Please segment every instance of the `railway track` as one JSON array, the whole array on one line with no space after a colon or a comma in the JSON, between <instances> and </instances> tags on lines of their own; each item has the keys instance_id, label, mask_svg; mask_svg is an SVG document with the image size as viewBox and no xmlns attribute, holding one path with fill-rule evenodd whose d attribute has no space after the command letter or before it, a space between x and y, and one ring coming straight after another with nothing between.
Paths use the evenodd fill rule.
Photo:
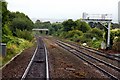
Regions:
<instances>
[{"instance_id":1,"label":"railway track","mask_svg":"<svg viewBox=\"0 0 120 80\"><path fill-rule=\"evenodd\" d=\"M86 47L80 46L75 44L69 43L67 44L69 44L76 47L76 48L81 50L92 55L96 57L99 57L100 59L112 64L115 66L120 67L120 63L119 65L120 62L120 60L119 56L109 55L111 54L105 53L100 52L102 51L97 51L97 50ZM119 70L118 69L118 71L119 71Z\"/></svg>"},{"instance_id":2,"label":"railway track","mask_svg":"<svg viewBox=\"0 0 120 80\"><path fill-rule=\"evenodd\" d=\"M103 73L108 76L108 78L112 79L113 80L119 80L120 78L119 74L120 76L120 70L119 66L114 63L118 61L118 59L112 59L108 57L102 56L97 53L95 55L95 51L94 53L85 49L83 49L77 48L77 47L61 41L57 40L57 42L56 43L60 46L72 53L84 61L93 66L97 69Z\"/></svg>"},{"instance_id":3,"label":"railway track","mask_svg":"<svg viewBox=\"0 0 120 80\"><path fill-rule=\"evenodd\" d=\"M65 42L71 45L75 46L81 49L83 49L96 54L107 58L113 60L120 62L120 55L116 54L118 55L109 54L102 51L91 48L87 47L83 46L85 47L79 45L68 42Z\"/></svg>"},{"instance_id":4,"label":"railway track","mask_svg":"<svg viewBox=\"0 0 120 80\"><path fill-rule=\"evenodd\" d=\"M29 64L28 65L28 66L25 71L21 79L21 80L30 79L43 79L46 80L44 79L48 80L49 78L48 62L47 55L47 50L45 44L43 42L41 37L37 37L37 44L38 44L33 56Z\"/></svg>"}]
</instances>

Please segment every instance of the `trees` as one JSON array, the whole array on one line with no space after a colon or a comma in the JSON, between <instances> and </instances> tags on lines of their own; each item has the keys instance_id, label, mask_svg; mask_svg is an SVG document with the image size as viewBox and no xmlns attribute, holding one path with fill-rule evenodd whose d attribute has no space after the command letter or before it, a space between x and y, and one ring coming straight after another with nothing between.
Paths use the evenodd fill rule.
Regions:
<instances>
[{"instance_id":1,"label":"trees","mask_svg":"<svg viewBox=\"0 0 120 80\"><path fill-rule=\"evenodd\" d=\"M33 26L32 24L34 24L27 19L25 18L14 18L12 22L11 21L11 26L10 26L12 31L15 31L16 29L25 30L23 29L32 30Z\"/></svg>"},{"instance_id":2,"label":"trees","mask_svg":"<svg viewBox=\"0 0 120 80\"><path fill-rule=\"evenodd\" d=\"M9 25L4 25L2 33L3 31L4 35L8 35L12 36L12 33L9 27L7 26Z\"/></svg>"},{"instance_id":3,"label":"trees","mask_svg":"<svg viewBox=\"0 0 120 80\"><path fill-rule=\"evenodd\" d=\"M50 32L49 30L50 34L57 35L57 36L61 34L63 27L62 23L54 23L51 25Z\"/></svg>"},{"instance_id":4,"label":"trees","mask_svg":"<svg viewBox=\"0 0 120 80\"><path fill-rule=\"evenodd\" d=\"M28 16L25 15L24 13L16 12L16 13L12 13L9 15L10 16L9 19L12 19L12 21L11 21L11 26L10 27L11 27L11 29L13 29L12 31L16 29L20 29L20 30L27 29L27 30L32 30L33 27L33 22L28 18ZM14 27L12 28L12 27ZM14 29L13 28L14 28Z\"/></svg>"},{"instance_id":5,"label":"trees","mask_svg":"<svg viewBox=\"0 0 120 80\"><path fill-rule=\"evenodd\" d=\"M97 28L94 28L89 32L92 33L94 36L95 37L98 39L104 38L103 37L103 31L101 31L101 30Z\"/></svg>"},{"instance_id":6,"label":"trees","mask_svg":"<svg viewBox=\"0 0 120 80\"><path fill-rule=\"evenodd\" d=\"M47 28L49 29L51 27L51 23L49 21L45 22L41 22L40 20L37 20L34 25L34 28L39 28L41 29L44 28L42 29Z\"/></svg>"},{"instance_id":7,"label":"trees","mask_svg":"<svg viewBox=\"0 0 120 80\"><path fill-rule=\"evenodd\" d=\"M63 29L64 31L68 31L72 30L72 27L76 26L76 23L71 19L69 19L65 21L61 24L63 25Z\"/></svg>"},{"instance_id":8,"label":"trees","mask_svg":"<svg viewBox=\"0 0 120 80\"><path fill-rule=\"evenodd\" d=\"M2 35L3 39L2 37L2 42L4 42L4 38L6 38L3 36L9 36L13 37L12 36L20 37L22 36L18 36L16 30L18 29L22 31L26 30L31 31L33 27L33 23L28 16L23 13L17 12L11 12L8 10L7 9L7 3L5 1L1 2L0 0L0 7L2 4L2 8L0 10L0 14L2 14ZM10 42L8 41L10 40L6 41L6 42ZM30 35L30 32L29 33Z\"/></svg>"},{"instance_id":9,"label":"trees","mask_svg":"<svg viewBox=\"0 0 120 80\"><path fill-rule=\"evenodd\" d=\"M8 15L7 4L5 1L0 1L0 4L1 8L3 9L0 10L0 14L2 14L2 26L4 26L4 25L7 20ZM1 5L2 5L3 6L1 6Z\"/></svg>"},{"instance_id":10,"label":"trees","mask_svg":"<svg viewBox=\"0 0 120 80\"><path fill-rule=\"evenodd\" d=\"M77 20L75 21L76 25L75 29L82 31L84 33L90 30L90 27L87 23L80 20Z\"/></svg>"},{"instance_id":11,"label":"trees","mask_svg":"<svg viewBox=\"0 0 120 80\"><path fill-rule=\"evenodd\" d=\"M6 24L9 24L7 26L9 27L13 34L13 36L16 36L16 29L24 30L25 29L31 31L33 27L33 23L29 18L28 16L23 13L17 12L12 12L8 11L8 20ZM3 34L4 34L4 33L3 32Z\"/></svg>"}]
</instances>

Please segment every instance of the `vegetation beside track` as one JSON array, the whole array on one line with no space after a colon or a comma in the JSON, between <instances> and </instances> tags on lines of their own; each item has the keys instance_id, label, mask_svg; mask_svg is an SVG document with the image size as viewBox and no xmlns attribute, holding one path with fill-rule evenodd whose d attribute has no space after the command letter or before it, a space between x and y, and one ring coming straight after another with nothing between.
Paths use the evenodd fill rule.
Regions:
<instances>
[{"instance_id":1,"label":"vegetation beside track","mask_svg":"<svg viewBox=\"0 0 120 80\"><path fill-rule=\"evenodd\" d=\"M9 38L9 41L6 46L7 46L7 55L6 56L2 58L2 65L4 65L6 63L13 57L17 54L23 51L23 50L33 46L33 43L28 41L24 39L11 36L5 36L8 40Z\"/></svg>"},{"instance_id":2,"label":"vegetation beside track","mask_svg":"<svg viewBox=\"0 0 120 80\"><path fill-rule=\"evenodd\" d=\"M69 19L65 21L61 22L51 23L50 21L42 22L39 20L37 20L34 24L32 21L27 15L21 12L12 12L7 9L7 4L9 4L10 3L0 1L0 6L2 6L2 8L0 10L0 18L2 22L0 22L2 24L2 28L0 28L0 33L2 33L2 40L0 40L0 42L5 43L6 43L7 47L7 56L3 59L0 55L0 60L4 60L3 61L3 63L5 63L16 54L20 51L33 45L32 41L34 33L32 31L33 28L48 28L49 30L49 35L55 36L61 38L71 41L76 42L82 44L86 43L87 45L87 46L95 48L100 48L101 44L102 40L103 41L106 43L107 32L105 28L101 25L97 23L87 23L83 21L80 19L75 20ZM119 26L120 24L116 24L112 23L111 28L111 32L110 41L111 49L115 50L116 51L120 51L120 28ZM117 28L119 29L114 29ZM114 27L115 26L117 27Z\"/></svg>"},{"instance_id":3,"label":"vegetation beside track","mask_svg":"<svg viewBox=\"0 0 120 80\"><path fill-rule=\"evenodd\" d=\"M36 21L34 25L35 28L48 28L49 30L49 35L50 35L61 38L66 39L66 40L76 42L81 44L81 45L85 43L87 44L87 46L94 48L100 49L101 48L101 44L104 40L105 43L107 43L107 29L98 23L87 23L83 21L80 19L75 20L69 19L67 20L62 22L50 23L49 21L47 22L42 22L39 20ZM118 25L118 27L114 27L114 24L113 22L111 25L111 29L110 33L111 31L110 40L110 49L115 50L115 51L119 51L118 48L119 50L119 46L117 45L116 44L116 40L117 42L118 43L120 40L119 41L120 36L120 29L119 24L115 24L116 25Z\"/></svg>"},{"instance_id":4,"label":"vegetation beside track","mask_svg":"<svg viewBox=\"0 0 120 80\"><path fill-rule=\"evenodd\" d=\"M2 10L1 8L0 11L2 15L2 26L1 30L2 34L2 40L0 42L5 43L6 43L6 50L7 52L5 57L2 57L0 54L0 67L4 65L6 63L13 57L19 53L23 50L30 47L34 45L34 42L32 40L34 39L33 35L32 30L34 24L33 23L28 16L23 13L19 12L11 12L7 9L7 5L8 3L4 1L2 1L4 2L0 1L0 6L2 6Z\"/></svg>"}]
</instances>

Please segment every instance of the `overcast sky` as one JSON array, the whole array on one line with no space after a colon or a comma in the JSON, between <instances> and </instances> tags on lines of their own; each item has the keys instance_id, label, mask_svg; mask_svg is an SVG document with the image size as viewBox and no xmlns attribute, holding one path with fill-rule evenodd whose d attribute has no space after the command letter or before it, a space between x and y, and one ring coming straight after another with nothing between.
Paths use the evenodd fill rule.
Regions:
<instances>
[{"instance_id":1,"label":"overcast sky","mask_svg":"<svg viewBox=\"0 0 120 80\"><path fill-rule=\"evenodd\" d=\"M113 16L113 21L116 22L117 22L118 18L118 1L120 1L120 0L6 0L8 3L8 9L11 11L19 11L24 13L30 17L31 18L43 18L60 19L80 19L82 17L82 13L85 12L91 14L112 14Z\"/></svg>"}]
</instances>

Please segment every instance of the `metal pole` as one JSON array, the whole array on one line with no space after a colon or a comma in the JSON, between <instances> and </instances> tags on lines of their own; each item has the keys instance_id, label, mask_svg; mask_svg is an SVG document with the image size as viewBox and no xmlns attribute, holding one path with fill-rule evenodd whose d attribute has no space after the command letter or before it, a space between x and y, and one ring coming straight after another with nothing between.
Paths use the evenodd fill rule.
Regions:
<instances>
[{"instance_id":1,"label":"metal pole","mask_svg":"<svg viewBox=\"0 0 120 80\"><path fill-rule=\"evenodd\" d=\"M110 28L111 22L108 22L108 33L107 44L108 49L110 46Z\"/></svg>"}]
</instances>

